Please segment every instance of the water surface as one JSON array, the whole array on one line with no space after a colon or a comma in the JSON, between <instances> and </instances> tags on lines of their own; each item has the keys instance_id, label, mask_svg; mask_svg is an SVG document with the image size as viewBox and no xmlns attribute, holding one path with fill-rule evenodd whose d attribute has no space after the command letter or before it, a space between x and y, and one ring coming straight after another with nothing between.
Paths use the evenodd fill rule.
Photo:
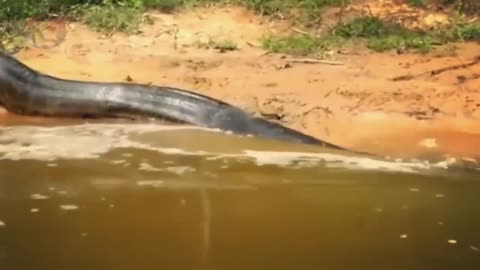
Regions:
<instances>
[{"instance_id":1,"label":"water surface","mask_svg":"<svg viewBox=\"0 0 480 270\"><path fill-rule=\"evenodd\" d=\"M306 146L292 145L251 138L243 138L195 128L126 123L108 124L83 124L75 122L61 125L21 125L0 127L0 269L325 269L475 269L480 266L479 169L445 160L418 161L381 159Z\"/></svg>"}]
</instances>

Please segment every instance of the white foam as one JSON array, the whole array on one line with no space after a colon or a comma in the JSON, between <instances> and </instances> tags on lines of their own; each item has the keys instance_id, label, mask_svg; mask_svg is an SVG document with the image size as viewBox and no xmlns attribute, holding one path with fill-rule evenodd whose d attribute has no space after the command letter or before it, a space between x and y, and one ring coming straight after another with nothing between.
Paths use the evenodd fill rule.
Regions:
<instances>
[{"instance_id":1,"label":"white foam","mask_svg":"<svg viewBox=\"0 0 480 270\"><path fill-rule=\"evenodd\" d=\"M42 200L47 199L50 197L40 194L32 194L30 195L31 199L38 200Z\"/></svg>"},{"instance_id":2,"label":"white foam","mask_svg":"<svg viewBox=\"0 0 480 270\"><path fill-rule=\"evenodd\" d=\"M60 209L67 211L77 210L79 207L76 205L70 204L67 204L63 205L59 205Z\"/></svg>"},{"instance_id":3,"label":"white foam","mask_svg":"<svg viewBox=\"0 0 480 270\"><path fill-rule=\"evenodd\" d=\"M53 127L25 126L7 127L0 127L0 159L18 160L25 159L33 159L47 161L51 161L59 159L80 159L97 158L113 149L125 147L138 148L149 148L149 146L138 142L133 141L128 138L129 134L140 134L154 131L156 132L173 130L196 129L200 128L185 126L162 126L151 124L130 125L120 124L84 124L80 125ZM172 148L163 148L161 152L167 154L182 154L184 150Z\"/></svg>"},{"instance_id":4,"label":"white foam","mask_svg":"<svg viewBox=\"0 0 480 270\"><path fill-rule=\"evenodd\" d=\"M447 168L451 162L447 161L432 164L425 162L413 162L380 160L368 157L326 153L245 150L237 153L200 151L188 151L180 147L163 147L132 139L132 135L154 132L163 132L194 129L205 130L201 128L186 126L164 126L152 124L82 124L78 125L51 127L28 126L0 127L0 160L14 160L31 159L51 162L55 160L68 159L96 159L116 148L130 148L145 149L168 155L188 155L203 156L207 159L213 160L222 159L247 159L253 161L259 166L272 165L299 168L320 166L348 168L355 169L393 171L410 173L433 168ZM180 174L195 168L171 167L182 170L176 172ZM156 169L148 164L142 164L140 169L147 170ZM117 159L111 163L120 163Z\"/></svg>"}]
</instances>

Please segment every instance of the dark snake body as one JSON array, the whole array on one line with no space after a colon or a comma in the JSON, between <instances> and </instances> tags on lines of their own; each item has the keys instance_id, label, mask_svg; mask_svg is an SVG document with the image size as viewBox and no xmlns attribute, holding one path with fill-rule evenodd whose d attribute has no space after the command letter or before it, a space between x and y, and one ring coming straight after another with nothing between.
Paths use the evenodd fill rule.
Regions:
<instances>
[{"instance_id":1,"label":"dark snake body","mask_svg":"<svg viewBox=\"0 0 480 270\"><path fill-rule=\"evenodd\" d=\"M333 149L346 150L340 147L317 139L281 125L259 118L254 117L240 109L227 103L202 95L192 92L175 88L126 83L87 82L61 79L46 75L32 69L9 55L0 52L0 103L10 112L15 114L72 117L146 117L161 118L212 129L218 129L240 135L249 135L298 143L302 143L325 146Z\"/></svg>"}]
</instances>

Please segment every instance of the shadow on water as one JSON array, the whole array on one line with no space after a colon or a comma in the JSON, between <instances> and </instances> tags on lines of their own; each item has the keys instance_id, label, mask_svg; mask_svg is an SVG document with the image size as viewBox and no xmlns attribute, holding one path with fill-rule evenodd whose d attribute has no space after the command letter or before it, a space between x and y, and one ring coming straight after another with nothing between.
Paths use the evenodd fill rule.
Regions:
<instances>
[{"instance_id":1,"label":"shadow on water","mask_svg":"<svg viewBox=\"0 0 480 270\"><path fill-rule=\"evenodd\" d=\"M323 269L476 269L480 264L479 174L475 168L449 167L447 162L395 162L325 151L305 146L294 146L231 136L190 128L159 127L152 125L95 124L48 127L30 126L0 127L0 269Z\"/></svg>"}]
</instances>

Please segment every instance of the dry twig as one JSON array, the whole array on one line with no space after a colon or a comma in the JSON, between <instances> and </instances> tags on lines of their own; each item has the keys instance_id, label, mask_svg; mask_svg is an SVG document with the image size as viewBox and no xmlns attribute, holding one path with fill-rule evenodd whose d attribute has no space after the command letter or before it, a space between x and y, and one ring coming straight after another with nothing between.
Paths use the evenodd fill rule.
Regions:
<instances>
[{"instance_id":1,"label":"dry twig","mask_svg":"<svg viewBox=\"0 0 480 270\"><path fill-rule=\"evenodd\" d=\"M285 61L290 62L304 63L315 64L319 64L336 65L343 65L344 63L342 62L326 60L309 58L287 58L289 59L284 59Z\"/></svg>"}]
</instances>

